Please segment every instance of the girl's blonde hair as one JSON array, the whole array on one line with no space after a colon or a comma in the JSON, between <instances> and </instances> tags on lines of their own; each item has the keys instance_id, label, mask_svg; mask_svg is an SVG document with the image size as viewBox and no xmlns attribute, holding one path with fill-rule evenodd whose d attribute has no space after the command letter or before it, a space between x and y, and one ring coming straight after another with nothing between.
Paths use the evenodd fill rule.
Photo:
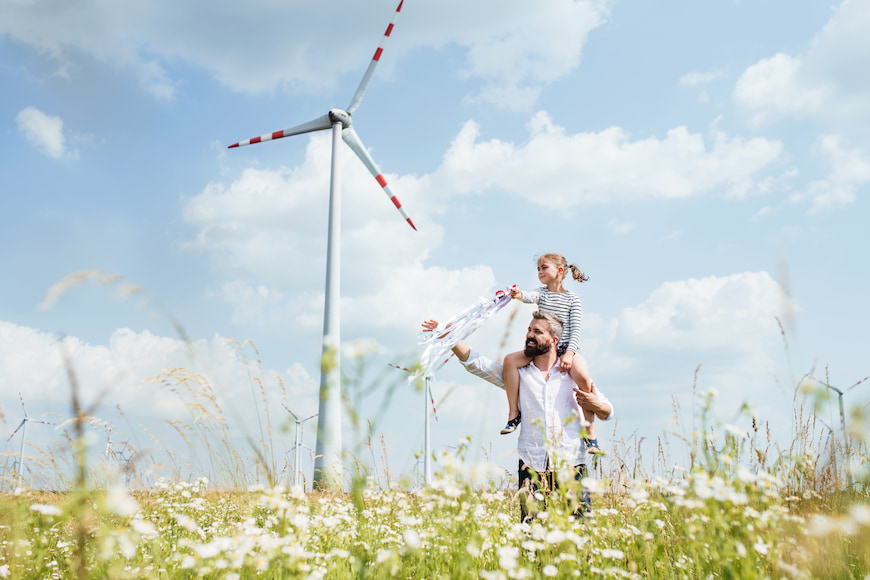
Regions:
<instances>
[{"instance_id":1,"label":"girl's blonde hair","mask_svg":"<svg viewBox=\"0 0 870 580\"><path fill-rule=\"evenodd\" d=\"M539 262L543 259L545 259L552 262L558 266L564 268L566 273L570 269L573 278L580 283L587 281L590 278L579 269L579 268L572 264L569 265L566 259L563 255L556 253L547 253L540 256L537 260Z\"/></svg>"}]
</instances>

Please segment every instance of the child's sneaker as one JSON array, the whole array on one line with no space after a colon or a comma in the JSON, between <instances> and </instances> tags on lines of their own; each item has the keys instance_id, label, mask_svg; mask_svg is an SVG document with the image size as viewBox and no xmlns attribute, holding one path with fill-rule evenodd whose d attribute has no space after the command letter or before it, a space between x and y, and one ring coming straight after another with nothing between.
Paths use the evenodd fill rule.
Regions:
<instances>
[{"instance_id":1,"label":"child's sneaker","mask_svg":"<svg viewBox=\"0 0 870 580\"><path fill-rule=\"evenodd\" d=\"M504 428L500 432L501 435L509 434L515 431L520 424L521 420L521 413L517 412L519 413L513 419L509 420Z\"/></svg>"},{"instance_id":2,"label":"child's sneaker","mask_svg":"<svg viewBox=\"0 0 870 580\"><path fill-rule=\"evenodd\" d=\"M588 453L595 455L602 455L606 453L598 447L598 443L597 439L583 439L586 445L586 449Z\"/></svg>"}]
</instances>

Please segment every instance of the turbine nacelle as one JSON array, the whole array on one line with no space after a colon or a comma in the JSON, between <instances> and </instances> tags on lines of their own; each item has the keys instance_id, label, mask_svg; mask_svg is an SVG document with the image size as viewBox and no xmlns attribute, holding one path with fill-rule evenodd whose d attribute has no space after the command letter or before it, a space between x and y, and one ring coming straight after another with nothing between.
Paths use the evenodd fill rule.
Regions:
<instances>
[{"instance_id":1,"label":"turbine nacelle","mask_svg":"<svg viewBox=\"0 0 870 580\"><path fill-rule=\"evenodd\" d=\"M342 129L349 129L352 125L352 118L351 114L341 109L334 108L329 111L328 116L329 120L333 123L340 122L342 125Z\"/></svg>"}]
</instances>

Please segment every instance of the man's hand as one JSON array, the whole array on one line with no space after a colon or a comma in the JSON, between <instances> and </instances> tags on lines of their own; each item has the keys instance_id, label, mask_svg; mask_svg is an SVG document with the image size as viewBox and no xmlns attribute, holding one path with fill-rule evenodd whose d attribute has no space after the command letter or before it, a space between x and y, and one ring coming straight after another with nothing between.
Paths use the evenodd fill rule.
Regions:
<instances>
[{"instance_id":1,"label":"man's hand","mask_svg":"<svg viewBox=\"0 0 870 580\"><path fill-rule=\"evenodd\" d=\"M583 409L594 413L599 419L606 420L610 415L612 410L610 406L601 400L596 389L593 381L591 384L592 392L585 392L576 387L574 389L575 398L579 406Z\"/></svg>"}]
</instances>

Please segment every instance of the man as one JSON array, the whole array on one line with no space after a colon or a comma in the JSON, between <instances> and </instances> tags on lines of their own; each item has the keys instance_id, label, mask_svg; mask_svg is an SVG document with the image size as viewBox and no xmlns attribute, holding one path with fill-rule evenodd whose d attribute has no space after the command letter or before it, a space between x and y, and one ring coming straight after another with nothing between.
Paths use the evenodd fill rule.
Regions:
<instances>
[{"instance_id":1,"label":"man","mask_svg":"<svg viewBox=\"0 0 870 580\"><path fill-rule=\"evenodd\" d=\"M517 445L519 458L518 480L520 491L528 495L538 490L541 483L547 480L552 488L558 485L557 477L552 476L556 461L551 460L551 452L574 469L574 478L579 481L586 473L586 445L581 435L584 427L582 408L592 412L601 420L607 420L612 416L613 406L595 387L590 393L582 392L567 373L559 372L556 347L563 331L562 322L553 314L536 311L527 330L524 353L533 360L530 364L520 369L520 405L521 415L520 432ZM459 342L452 350L468 371L504 389L501 365L473 351L463 342ZM423 326L433 331L438 322L428 320ZM528 513L525 501L521 501L522 517L526 520ZM584 511L589 509L588 495L584 494L582 500Z\"/></svg>"}]
</instances>

